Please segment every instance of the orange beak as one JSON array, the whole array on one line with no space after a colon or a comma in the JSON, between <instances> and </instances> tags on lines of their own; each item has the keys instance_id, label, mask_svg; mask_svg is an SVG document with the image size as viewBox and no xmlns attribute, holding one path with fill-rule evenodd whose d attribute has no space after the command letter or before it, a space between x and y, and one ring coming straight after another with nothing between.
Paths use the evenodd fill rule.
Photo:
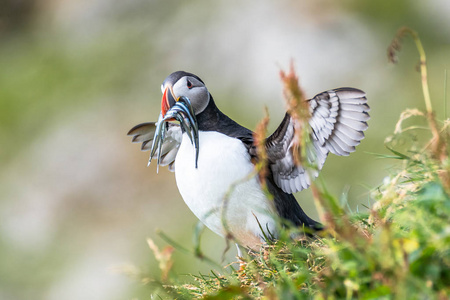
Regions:
<instances>
[{"instance_id":1,"label":"orange beak","mask_svg":"<svg viewBox=\"0 0 450 300\"><path fill-rule=\"evenodd\" d=\"M163 94L161 104L161 112L163 117L164 117L166 113L176 102L175 97L174 97L172 88L169 86L167 86Z\"/></svg>"}]
</instances>

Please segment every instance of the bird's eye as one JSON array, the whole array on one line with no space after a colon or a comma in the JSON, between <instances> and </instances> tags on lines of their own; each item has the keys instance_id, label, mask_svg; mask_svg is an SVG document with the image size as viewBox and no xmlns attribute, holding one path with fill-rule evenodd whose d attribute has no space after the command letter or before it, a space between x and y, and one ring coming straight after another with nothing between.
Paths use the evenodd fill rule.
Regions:
<instances>
[{"instance_id":1,"label":"bird's eye","mask_svg":"<svg viewBox=\"0 0 450 300\"><path fill-rule=\"evenodd\" d=\"M193 85L188 79L187 81L187 86L190 90L193 86Z\"/></svg>"}]
</instances>

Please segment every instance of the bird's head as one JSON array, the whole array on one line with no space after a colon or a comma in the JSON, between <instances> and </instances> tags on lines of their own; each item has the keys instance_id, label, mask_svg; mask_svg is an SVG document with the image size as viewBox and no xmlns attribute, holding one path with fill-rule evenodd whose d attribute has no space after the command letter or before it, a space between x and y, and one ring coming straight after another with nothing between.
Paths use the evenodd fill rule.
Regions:
<instances>
[{"instance_id":1,"label":"bird's head","mask_svg":"<svg viewBox=\"0 0 450 300\"><path fill-rule=\"evenodd\" d=\"M163 94L161 105L161 112L163 117L165 117L166 113L176 105L176 103L184 98L188 99L195 115L200 114L207 106L210 100L210 95L203 81L197 76L193 74L182 71L178 71L171 74L166 78L161 86L161 90Z\"/></svg>"},{"instance_id":2,"label":"bird's head","mask_svg":"<svg viewBox=\"0 0 450 300\"><path fill-rule=\"evenodd\" d=\"M211 97L203 81L196 75L182 71L178 71L169 75L164 81L161 88L163 94L161 104L161 111L152 145L150 161L158 148L158 162L160 157L162 144L164 140L164 136L166 131L167 122L177 120L180 124L181 130L187 134L195 148L196 152L195 165L197 167L198 156L199 152L199 131L196 116L204 111L210 101Z\"/></svg>"}]
</instances>

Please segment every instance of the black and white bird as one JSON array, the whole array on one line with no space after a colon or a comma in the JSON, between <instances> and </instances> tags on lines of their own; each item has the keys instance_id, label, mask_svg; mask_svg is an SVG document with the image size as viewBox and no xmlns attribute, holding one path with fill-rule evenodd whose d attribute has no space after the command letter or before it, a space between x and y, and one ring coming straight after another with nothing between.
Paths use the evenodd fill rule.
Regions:
<instances>
[{"instance_id":1,"label":"black and white bird","mask_svg":"<svg viewBox=\"0 0 450 300\"><path fill-rule=\"evenodd\" d=\"M175 172L176 181L180 194L193 213L210 229L221 236L226 236L229 232L241 246L254 249L264 243L264 236L276 237L280 219L295 226L319 230L321 225L306 215L292 194L309 187L313 179L317 176L330 152L336 155L346 156L351 153L364 137L363 131L369 128L367 124L369 107L364 92L353 88L340 88L323 92L308 100L310 113L310 145L306 152L309 165L315 166L310 170L295 163L294 155L295 121L287 112L278 128L265 141L269 171L266 180L267 187L272 196L271 200L263 190L258 176L249 176L255 169L254 161L257 155L252 131L238 124L220 111L203 81L196 75L182 71L177 71L168 76L164 81L161 88L163 94L160 114L158 122L143 123L134 127L128 132L134 142L142 142L142 151L151 150L150 162L154 156L158 161L158 166L168 166L170 171Z\"/></svg>"}]
</instances>

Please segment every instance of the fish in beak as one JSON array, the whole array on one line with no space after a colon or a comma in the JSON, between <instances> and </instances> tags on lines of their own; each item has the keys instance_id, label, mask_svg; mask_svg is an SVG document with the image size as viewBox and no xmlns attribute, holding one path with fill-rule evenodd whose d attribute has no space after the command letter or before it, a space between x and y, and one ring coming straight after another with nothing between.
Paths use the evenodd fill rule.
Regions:
<instances>
[{"instance_id":1,"label":"fish in beak","mask_svg":"<svg viewBox=\"0 0 450 300\"><path fill-rule=\"evenodd\" d=\"M164 142L165 134L167 130L167 122L174 121L178 121L183 132L187 134L195 148L195 167L198 168L199 141L198 126L194 111L189 98L182 96L176 99L170 86L169 86L164 90L161 105L161 112L157 123L156 124L156 129L153 141L148 164L148 166L156 153L157 155L157 169L159 169L161 154L161 149Z\"/></svg>"}]
</instances>

